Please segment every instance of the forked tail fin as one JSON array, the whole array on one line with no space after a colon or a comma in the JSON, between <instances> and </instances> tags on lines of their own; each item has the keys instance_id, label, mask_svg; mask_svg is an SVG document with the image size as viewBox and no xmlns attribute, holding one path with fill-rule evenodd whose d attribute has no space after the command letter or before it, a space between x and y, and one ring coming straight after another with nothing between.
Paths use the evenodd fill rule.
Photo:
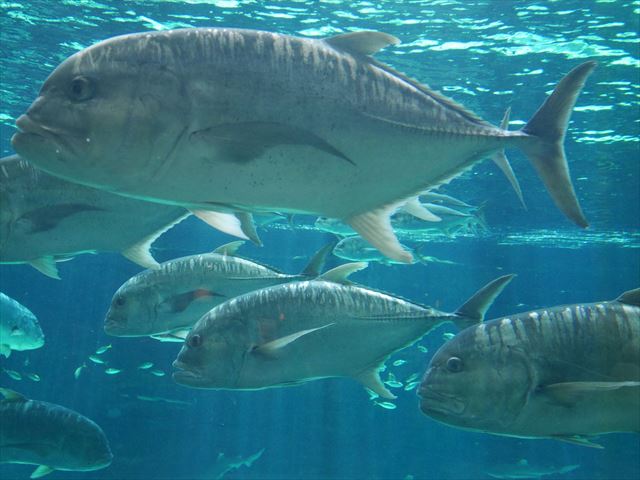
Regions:
<instances>
[{"instance_id":1,"label":"forked tail fin","mask_svg":"<svg viewBox=\"0 0 640 480\"><path fill-rule=\"evenodd\" d=\"M563 144L571 112L578 96L588 76L596 66L596 62L590 60L575 68L564 77L527 124L522 128L521 132L529 135L529 139L521 145L523 150L534 166L554 201L560 210L575 223L582 227L587 227L588 223L582 211L571 182Z\"/></svg>"}]
</instances>

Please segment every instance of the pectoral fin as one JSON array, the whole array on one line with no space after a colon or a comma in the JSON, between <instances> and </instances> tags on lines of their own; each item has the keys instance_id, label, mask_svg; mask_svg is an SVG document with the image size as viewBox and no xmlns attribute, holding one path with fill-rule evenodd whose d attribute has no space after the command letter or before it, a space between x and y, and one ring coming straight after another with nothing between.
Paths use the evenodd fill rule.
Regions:
<instances>
[{"instance_id":1,"label":"pectoral fin","mask_svg":"<svg viewBox=\"0 0 640 480\"><path fill-rule=\"evenodd\" d=\"M271 357L277 356L277 353L283 348L302 337L311 333L331 326L335 324L334 322L322 326L310 329L302 330L255 347L252 351L257 353L264 354Z\"/></svg>"},{"instance_id":2,"label":"pectoral fin","mask_svg":"<svg viewBox=\"0 0 640 480\"><path fill-rule=\"evenodd\" d=\"M357 380L365 387L376 393L380 397L392 400L398 398L390 392L383 384L379 376L379 366L375 366L354 377Z\"/></svg>"},{"instance_id":3,"label":"pectoral fin","mask_svg":"<svg viewBox=\"0 0 640 480\"><path fill-rule=\"evenodd\" d=\"M19 220L25 220L29 222L30 226L28 233L30 234L48 231L53 229L63 220L68 217L81 212L90 211L101 211L102 209L90 205L82 204L61 204L59 205L43 207L31 211L24 214Z\"/></svg>"},{"instance_id":4,"label":"pectoral fin","mask_svg":"<svg viewBox=\"0 0 640 480\"><path fill-rule=\"evenodd\" d=\"M545 386L541 389L541 393L543 393L550 397L553 401L562 405L570 406L583 399L587 396L598 395L623 388L633 388L640 389L640 382L636 381L623 381L621 382L568 382L552 384Z\"/></svg>"},{"instance_id":5,"label":"pectoral fin","mask_svg":"<svg viewBox=\"0 0 640 480\"><path fill-rule=\"evenodd\" d=\"M40 465L34 471L29 478L34 479L39 478L44 476L56 470L52 468L44 465Z\"/></svg>"},{"instance_id":6,"label":"pectoral fin","mask_svg":"<svg viewBox=\"0 0 640 480\"><path fill-rule=\"evenodd\" d=\"M7 358L9 357L11 353L11 349L9 345L7 344L0 344L0 354L1 356L5 356Z\"/></svg>"},{"instance_id":7,"label":"pectoral fin","mask_svg":"<svg viewBox=\"0 0 640 480\"><path fill-rule=\"evenodd\" d=\"M593 442L586 437L578 435L568 436L555 435L551 437L556 440L561 441L575 445L599 449L604 449L604 447L597 443Z\"/></svg>"},{"instance_id":8,"label":"pectoral fin","mask_svg":"<svg viewBox=\"0 0 640 480\"><path fill-rule=\"evenodd\" d=\"M45 256L30 261L29 264L43 274L53 279L60 280L60 278L54 257L50 256Z\"/></svg>"},{"instance_id":9,"label":"pectoral fin","mask_svg":"<svg viewBox=\"0 0 640 480\"><path fill-rule=\"evenodd\" d=\"M322 151L355 165L355 163L334 147L324 140L311 132L294 126L272 122L242 122L230 124L223 124L193 133L191 139L197 141L202 141L212 145L223 159L234 162L243 163L252 161L264 153L267 149L281 145L299 145L308 146Z\"/></svg>"},{"instance_id":10,"label":"pectoral fin","mask_svg":"<svg viewBox=\"0 0 640 480\"><path fill-rule=\"evenodd\" d=\"M177 313L185 311L188 308L195 302L203 302L210 301L217 297L224 297L224 295L215 292L207 289L201 288L171 296L159 304L159 310L168 313Z\"/></svg>"}]
</instances>

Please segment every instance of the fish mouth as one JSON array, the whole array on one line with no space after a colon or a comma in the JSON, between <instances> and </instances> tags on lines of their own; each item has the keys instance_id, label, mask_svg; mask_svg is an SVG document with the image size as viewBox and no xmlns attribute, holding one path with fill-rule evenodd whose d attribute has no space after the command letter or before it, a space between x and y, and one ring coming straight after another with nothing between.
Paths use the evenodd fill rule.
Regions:
<instances>
[{"instance_id":1,"label":"fish mouth","mask_svg":"<svg viewBox=\"0 0 640 480\"><path fill-rule=\"evenodd\" d=\"M187 368L191 368L184 363L178 360L176 360L172 363L172 367L178 369L172 373L172 377L175 382L179 384L188 385L192 385L200 383L203 379L202 375L198 372Z\"/></svg>"},{"instance_id":2,"label":"fish mouth","mask_svg":"<svg viewBox=\"0 0 640 480\"><path fill-rule=\"evenodd\" d=\"M103 327L104 331L107 335L117 335L120 329L121 331L120 325L117 321L109 318L107 318L104 323Z\"/></svg>"},{"instance_id":3,"label":"fish mouth","mask_svg":"<svg viewBox=\"0 0 640 480\"><path fill-rule=\"evenodd\" d=\"M445 394L437 391L429 387L423 387L421 386L418 392L418 396L420 397L420 408L425 415L434 416L440 416L444 415L449 416L459 416L464 413L466 406L464 402L452 395Z\"/></svg>"},{"instance_id":4,"label":"fish mouth","mask_svg":"<svg viewBox=\"0 0 640 480\"><path fill-rule=\"evenodd\" d=\"M39 124L27 114L22 114L16 121L16 126L19 130L12 138L12 145L16 152L28 158L30 152L35 150L38 153L45 149L54 151L56 158L61 158L60 150L65 149L74 155L74 150L69 143L64 139L65 133L59 130Z\"/></svg>"}]
</instances>

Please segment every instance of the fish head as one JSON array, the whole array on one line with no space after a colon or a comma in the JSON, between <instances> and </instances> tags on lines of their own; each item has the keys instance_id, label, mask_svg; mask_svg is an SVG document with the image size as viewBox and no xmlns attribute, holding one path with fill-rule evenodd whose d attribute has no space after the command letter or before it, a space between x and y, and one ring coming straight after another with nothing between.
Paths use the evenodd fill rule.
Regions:
<instances>
[{"instance_id":1,"label":"fish head","mask_svg":"<svg viewBox=\"0 0 640 480\"><path fill-rule=\"evenodd\" d=\"M506 432L525 406L531 389L529 366L525 364L521 355L517 355L506 345L484 345L480 347L474 342L474 326L462 332L439 349L432 359L423 377L417 393L420 398L420 407L423 413L443 423L467 429L483 431Z\"/></svg>"},{"instance_id":2,"label":"fish head","mask_svg":"<svg viewBox=\"0 0 640 480\"><path fill-rule=\"evenodd\" d=\"M44 334L35 315L27 309L23 307L9 315L3 315L0 319L0 335L2 342L8 344L14 350L20 351L37 349L43 346L45 342Z\"/></svg>"},{"instance_id":3,"label":"fish head","mask_svg":"<svg viewBox=\"0 0 640 480\"><path fill-rule=\"evenodd\" d=\"M66 452L72 452L64 463L69 467L73 467L74 470L87 471L97 470L108 466L113 461L113 456L107 439L101 428L91 420L85 417L78 416L75 421L73 427L68 429L68 434L62 437L62 445L60 445L60 450Z\"/></svg>"},{"instance_id":4,"label":"fish head","mask_svg":"<svg viewBox=\"0 0 640 480\"><path fill-rule=\"evenodd\" d=\"M166 42L154 38L145 43L145 34L116 37L99 43L72 55L55 68L43 85L38 96L25 113L17 119L18 132L12 137L12 145L19 154L49 173L75 182L114 191L141 181L138 171L164 159L185 127L180 121L188 104L183 95L183 83L170 65L173 56Z\"/></svg>"},{"instance_id":5,"label":"fish head","mask_svg":"<svg viewBox=\"0 0 640 480\"><path fill-rule=\"evenodd\" d=\"M161 302L161 295L158 289L151 285L146 285L144 279L144 273L139 276L134 277L122 285L113 295L110 306L105 317L104 330L107 335L124 337L131 336L145 336L166 331L159 324L157 305Z\"/></svg>"},{"instance_id":6,"label":"fish head","mask_svg":"<svg viewBox=\"0 0 640 480\"><path fill-rule=\"evenodd\" d=\"M237 388L240 375L244 366L246 357L250 350L250 332L247 324L240 315L229 312L228 305L223 304L214 308L200 319L194 326L187 336L181 350L173 364L177 370L173 373L173 378L178 384L198 388ZM232 300L226 303L235 302Z\"/></svg>"}]
</instances>

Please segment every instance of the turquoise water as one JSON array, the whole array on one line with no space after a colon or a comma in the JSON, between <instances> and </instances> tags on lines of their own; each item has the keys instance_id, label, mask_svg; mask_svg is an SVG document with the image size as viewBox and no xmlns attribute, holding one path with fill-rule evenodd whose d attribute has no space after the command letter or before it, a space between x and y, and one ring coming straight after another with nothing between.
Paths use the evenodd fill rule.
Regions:
<instances>
[{"instance_id":1,"label":"turquoise water","mask_svg":"<svg viewBox=\"0 0 640 480\"><path fill-rule=\"evenodd\" d=\"M99 2L63 1L0 2L0 154L9 156L15 119L27 109L52 69L73 52L113 35L173 28L213 26L252 28L317 38L358 29L380 30L399 37L402 43L379 52L375 57L455 99L495 124L508 106L512 109L510 129L521 128L563 74L586 59L600 63L577 101L566 144L572 179L591 226L586 232L571 225L554 207L533 170L519 151L507 152L524 191L527 209L523 210L506 180L489 160L448 184L442 191L475 205L485 204L487 230L453 235L431 232L409 235L403 242L427 255L455 262L406 265L375 264L353 277L360 283L451 312L490 279L510 271L519 275L490 309L488 318L545 306L611 299L640 284L640 103L640 1L492 1L320 2L200 1ZM405 390L407 378L424 371L430 357L453 327L444 326L389 360L382 380L392 375L404 385L393 390L399 398L386 408L372 401L358 383L347 379L322 380L295 387L251 392L192 390L173 384L169 372L180 345L144 339L108 338L102 331L103 318L115 289L141 269L116 254L83 255L59 265L62 281L51 280L26 265L0 265L0 289L30 308L38 317L47 338L45 347L0 358L0 367L22 373L21 381L0 372L0 384L34 398L62 404L93 418L106 432L116 459L109 468L94 472L54 472L49 478L79 479L216 478L220 454L246 457L265 449L253 465L228 472L225 478L390 478L483 479L492 467L527 459L531 465L555 466L580 465L575 471L546 477L574 479L631 479L640 477L640 440L636 434L611 434L597 439L606 449L597 450L545 440L526 440L466 432L439 424L419 412L415 390ZM244 246L241 254L292 273L302 269L311 253L334 237L313 228L313 218L295 217L292 222L271 223L259 229L265 247ZM231 240L191 218L157 240L153 252L158 260L207 251ZM0 465L0 478L27 478L33 468L19 465ZM103 355L109 366L122 371L112 375L88 359L101 345L113 344ZM136 367L149 360L166 376L154 376ZM84 363L88 366L75 379L74 371ZM26 373L38 373L39 381L28 379ZM330 258L329 267L341 263L338 258Z\"/></svg>"}]
</instances>

